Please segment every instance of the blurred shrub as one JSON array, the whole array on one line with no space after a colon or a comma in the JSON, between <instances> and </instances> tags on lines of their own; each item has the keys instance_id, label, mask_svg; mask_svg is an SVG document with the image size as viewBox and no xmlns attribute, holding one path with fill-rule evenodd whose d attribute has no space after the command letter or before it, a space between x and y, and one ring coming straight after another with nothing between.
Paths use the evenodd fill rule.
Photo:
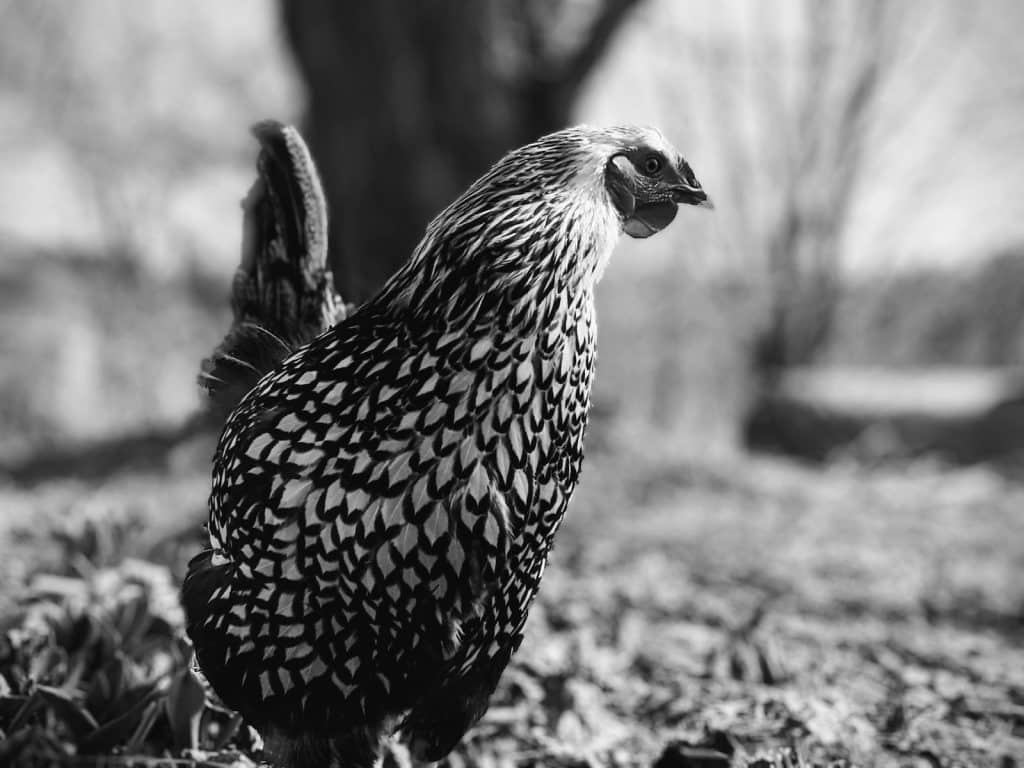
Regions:
<instances>
[{"instance_id":1,"label":"blurred shrub","mask_svg":"<svg viewBox=\"0 0 1024 768\"><path fill-rule=\"evenodd\" d=\"M193 652L182 632L182 619L175 588L167 568L131 559L114 568L99 569L82 578L40 574L35 577L19 611L2 618L0 628L0 764L50 764L64 762L77 755L110 755L105 764L126 764L143 755L164 755L202 748L219 750L235 735L240 722L222 709L207 703L203 685L188 666Z\"/></svg>"},{"instance_id":2,"label":"blurred shrub","mask_svg":"<svg viewBox=\"0 0 1024 768\"><path fill-rule=\"evenodd\" d=\"M840 311L841 319L828 356L837 362L878 365L968 365L1003 366L1024 364L1024 248L1023 244L1002 252L972 268L950 269L924 267L898 274L872 275L849 287Z\"/></svg>"},{"instance_id":3,"label":"blurred shrub","mask_svg":"<svg viewBox=\"0 0 1024 768\"><path fill-rule=\"evenodd\" d=\"M632 431L646 433L645 441L666 437L681 449L696 448L701 454L730 452L737 444L738 424L751 396L752 385L749 348L759 309L757 290L725 276L697 276L671 264L649 270L618 269L614 263L598 293L600 323L598 369L595 381L593 427L588 434L588 446L599 447L609 420ZM629 258L624 247L619 262Z\"/></svg>"},{"instance_id":4,"label":"blurred shrub","mask_svg":"<svg viewBox=\"0 0 1024 768\"><path fill-rule=\"evenodd\" d=\"M112 435L134 429L177 423L188 417L199 405L195 379L199 359L211 349L225 326L226 285L214 305L197 287L197 279L159 280L140 275L89 252L63 254L43 249L10 248L0 251L0 327L8 331L0 336L0 454L17 456L54 444Z\"/></svg>"},{"instance_id":5,"label":"blurred shrub","mask_svg":"<svg viewBox=\"0 0 1024 768\"><path fill-rule=\"evenodd\" d=\"M5 114L0 151L6 174L0 181L0 229L48 243L88 242L126 264L140 264L165 274L174 274L189 260L201 265L235 254L236 220L223 221L245 189L238 177L247 164L251 146L244 126L270 114L293 115L300 97L277 33L274 0L230 0L212 5L191 0L130 4L107 0L71 5L54 0L0 0L0 98Z\"/></svg>"},{"instance_id":6,"label":"blurred shrub","mask_svg":"<svg viewBox=\"0 0 1024 768\"><path fill-rule=\"evenodd\" d=\"M185 636L176 580L166 566L124 557L128 542L147 524L138 508L112 506L98 499L81 504L52 522L52 528L37 519L36 526L55 544L62 558L52 567L38 565L52 561L38 549L34 575L30 570L26 587L8 600L0 617L0 765L47 765L74 762L84 756L103 755L104 765L136 763L142 756L166 756L190 750L204 760L207 752L220 752L239 737L242 745L252 745L247 728L239 735L240 719L215 702L208 702L204 684L191 669L192 649ZM219 757L237 757L229 750Z\"/></svg>"}]
</instances>

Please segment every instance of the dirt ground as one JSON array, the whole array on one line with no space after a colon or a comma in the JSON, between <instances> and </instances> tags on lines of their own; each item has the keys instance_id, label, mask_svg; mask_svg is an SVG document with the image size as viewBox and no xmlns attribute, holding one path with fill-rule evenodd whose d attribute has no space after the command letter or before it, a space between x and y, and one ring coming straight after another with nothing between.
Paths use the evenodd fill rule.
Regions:
<instances>
[{"instance_id":1,"label":"dirt ground","mask_svg":"<svg viewBox=\"0 0 1024 768\"><path fill-rule=\"evenodd\" d=\"M870 471L840 465L821 472L770 459L696 460L643 438L607 438L590 457L582 486L562 530L523 644L484 719L446 763L451 766L865 766L1014 766L1024 762L1024 489L984 469L951 471L925 464ZM195 547L206 486L200 444L165 473L120 478L98 486L56 482L31 490L2 489L4 598L1 613L16 615L15 592L39 571L68 571L68 560L82 555L109 566L128 555L157 561L169 567L168 595ZM201 762L260 759L240 737L219 755L209 748L184 754ZM159 738L134 742L141 754L162 753ZM90 534L68 532L66 520L91 520ZM128 764L130 753L117 746L115 764ZM45 532L65 528L64 544ZM181 616L168 608L173 633Z\"/></svg>"}]
</instances>

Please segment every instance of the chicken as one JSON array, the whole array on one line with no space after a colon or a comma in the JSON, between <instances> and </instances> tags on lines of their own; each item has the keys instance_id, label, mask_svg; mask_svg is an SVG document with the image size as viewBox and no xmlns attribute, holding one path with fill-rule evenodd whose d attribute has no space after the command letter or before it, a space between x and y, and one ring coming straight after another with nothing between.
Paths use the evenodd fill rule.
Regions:
<instances>
[{"instance_id":1,"label":"chicken","mask_svg":"<svg viewBox=\"0 0 1024 768\"><path fill-rule=\"evenodd\" d=\"M232 412L220 438L214 462L209 524L210 548L193 559L182 591L188 629L200 667L219 696L263 733L277 760L288 765L373 766L385 738L397 730L417 761L435 761L447 754L485 711L497 681L518 646L552 543L580 474L596 351L594 290L620 233L648 238L672 222L679 204L711 205L689 166L658 131L633 127L602 129L582 126L551 134L508 154L433 221L409 260L374 298L265 374Z\"/></svg>"}]
</instances>

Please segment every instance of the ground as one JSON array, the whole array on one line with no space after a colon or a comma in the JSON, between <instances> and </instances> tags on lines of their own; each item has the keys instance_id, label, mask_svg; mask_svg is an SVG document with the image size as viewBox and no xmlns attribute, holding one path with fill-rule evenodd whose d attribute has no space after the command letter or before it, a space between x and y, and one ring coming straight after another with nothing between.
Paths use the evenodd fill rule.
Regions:
<instances>
[{"instance_id":1,"label":"ground","mask_svg":"<svg viewBox=\"0 0 1024 768\"><path fill-rule=\"evenodd\" d=\"M489 713L448 760L448 766L745 766L749 765L1010 766L1024 762L1024 488L983 468L953 471L925 463L869 471L848 465L813 471L779 460L738 456L716 459L679 454L668 441L598 425L583 484L561 533L522 647L504 678ZM0 728L24 740L33 722L67 747L123 755L110 764L127 764L129 755L194 748L181 754L200 761L258 759L247 731L195 698L173 594L187 556L198 547L209 444L200 440L184 448L166 471L115 478L99 485L55 481L31 490L0 489L6 525L0 557L5 577L0 629L21 628L0 650ZM90 671L54 672L34 711L20 714L33 688L11 671L21 642L24 666L32 664L31 628L57 636L67 668L84 652L63 637L60 621L84 609L121 641L139 640L137 649L124 648L145 695L100 714ZM96 717L84 720L59 703L61 690ZM111 712L123 712L121 728L89 736ZM113 604L136 600L143 582L149 613ZM38 571L85 574L62 582L31 577ZM28 584L33 603L12 603L14 584ZM151 649L162 632L168 649L154 663ZM118 565L126 554L168 566L150 569L137 560ZM45 532L55 525L65 533L56 540Z\"/></svg>"}]
</instances>

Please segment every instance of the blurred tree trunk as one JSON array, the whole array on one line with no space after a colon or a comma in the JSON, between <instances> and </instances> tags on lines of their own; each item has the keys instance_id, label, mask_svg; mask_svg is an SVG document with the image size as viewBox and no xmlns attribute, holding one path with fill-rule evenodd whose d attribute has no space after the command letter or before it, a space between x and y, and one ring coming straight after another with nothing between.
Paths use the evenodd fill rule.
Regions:
<instances>
[{"instance_id":1,"label":"blurred tree trunk","mask_svg":"<svg viewBox=\"0 0 1024 768\"><path fill-rule=\"evenodd\" d=\"M714 74L691 82L709 138L725 161L723 172L715 181L718 197L730 203L717 213L729 247L744 260L753 259L759 268L746 273L760 282L753 287L765 298L752 346L752 366L761 383L768 383L785 367L809 364L818 358L830 338L842 287L841 243L859 195L866 190L865 169L871 165L871 151L885 144L878 112L896 75L915 54L914 37L922 23L904 5L877 0L838 1L804 0L790 4L763 3L746 6L741 37L707 34L704 43L689 46L695 56L694 69Z\"/></svg>"},{"instance_id":2,"label":"blurred tree trunk","mask_svg":"<svg viewBox=\"0 0 1024 768\"><path fill-rule=\"evenodd\" d=\"M367 3L336 2L332 0L281 1L285 30L309 94L304 131L322 176L330 208L331 232L330 259L338 287L347 299L359 302L371 295L409 256L429 220L507 150L567 125L581 86L637 0L595 0L588 5L566 0L434 0L412 3L390 0Z\"/></svg>"},{"instance_id":3,"label":"blurred tree trunk","mask_svg":"<svg viewBox=\"0 0 1024 768\"><path fill-rule=\"evenodd\" d=\"M766 241L771 297L768 315L755 344L755 367L769 382L782 368L812 363L830 338L841 291L840 241L864 167L867 139L880 93L901 49L896 31L900 20L886 9L885 0L863 0L847 8L807 0L803 7L805 25L800 61L804 76L789 117L796 127L795 141L785 149L780 180L782 206ZM765 97L765 111L784 121L786 97L780 91Z\"/></svg>"}]
</instances>

